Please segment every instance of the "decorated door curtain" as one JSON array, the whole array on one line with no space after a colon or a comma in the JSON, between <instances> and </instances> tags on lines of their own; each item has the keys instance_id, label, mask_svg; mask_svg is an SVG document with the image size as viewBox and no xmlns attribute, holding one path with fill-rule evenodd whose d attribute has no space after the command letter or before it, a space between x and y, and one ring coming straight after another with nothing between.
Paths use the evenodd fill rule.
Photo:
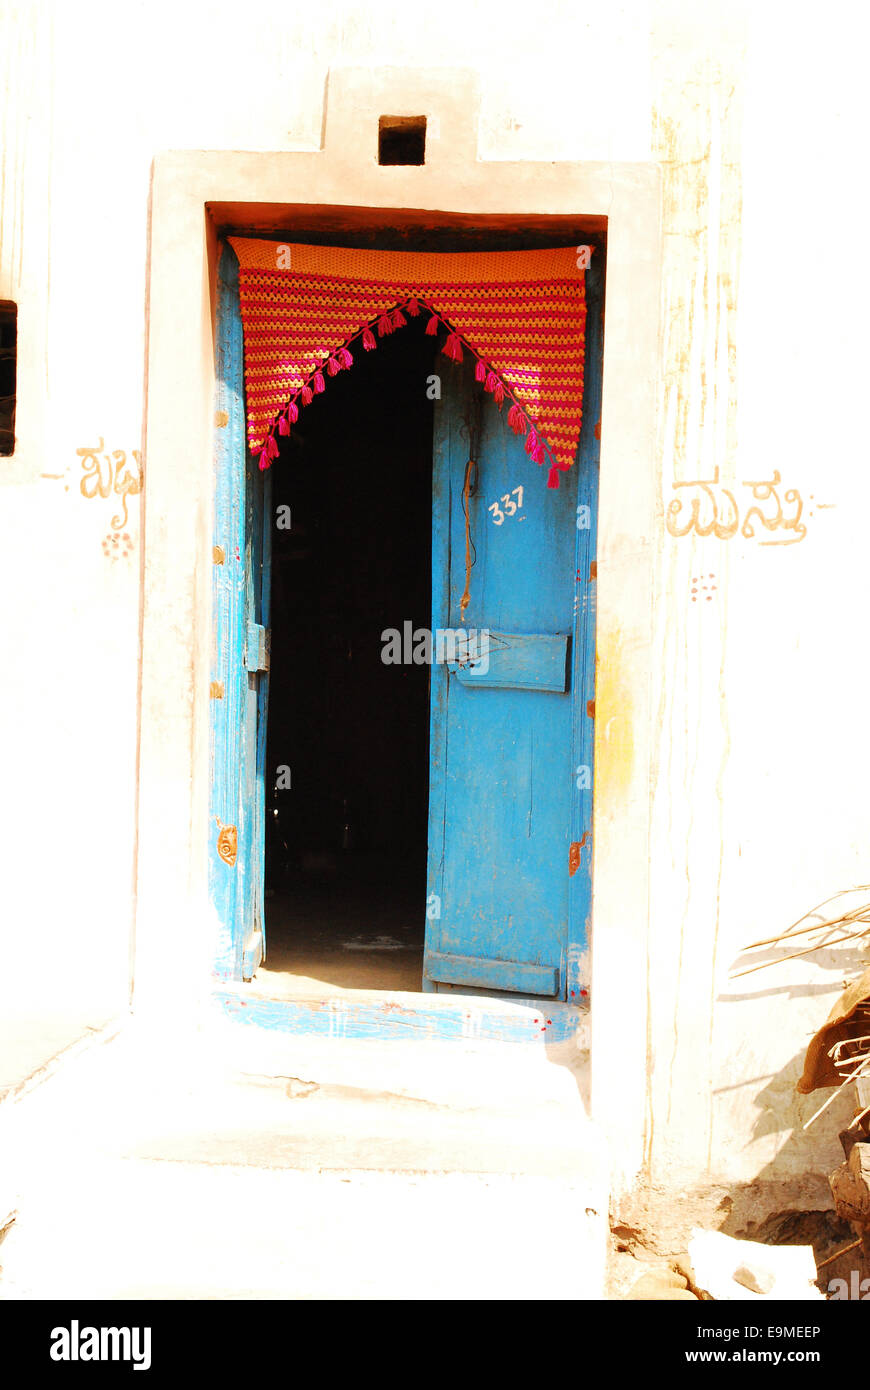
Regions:
<instances>
[{"instance_id":1,"label":"decorated door curtain","mask_svg":"<svg viewBox=\"0 0 870 1390\"><path fill-rule=\"evenodd\" d=\"M496 253L418 253L360 250L248 239L229 238L240 262L240 297L244 336L249 448L266 470L278 453L277 435L288 435L302 408L327 389L330 378L352 367L356 353L377 350L378 340L403 328L411 317L425 316L427 334L440 336L445 356L459 363L467 352L476 360L475 374L500 410L506 408L509 428L525 438L525 450L536 464L548 464L548 486L554 489L575 458L581 424L586 306L584 269L574 248Z\"/></svg>"}]
</instances>

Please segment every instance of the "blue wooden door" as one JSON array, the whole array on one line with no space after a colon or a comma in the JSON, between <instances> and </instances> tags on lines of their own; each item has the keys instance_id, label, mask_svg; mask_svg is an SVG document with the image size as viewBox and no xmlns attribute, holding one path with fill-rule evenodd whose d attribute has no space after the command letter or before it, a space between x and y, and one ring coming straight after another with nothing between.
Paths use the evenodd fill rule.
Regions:
<instances>
[{"instance_id":1,"label":"blue wooden door","mask_svg":"<svg viewBox=\"0 0 870 1390\"><path fill-rule=\"evenodd\" d=\"M596 266L588 273L587 368L584 420L576 466L552 492L489 396L481 397L470 365L445 367L436 411L433 468L433 630L477 632L479 642L448 664L434 662L431 683L429 856L423 990L504 992L581 1003L588 994L586 943L591 909L592 753L594 701L595 532L600 404L602 276ZM210 810L210 888L220 930L215 972L223 979L249 979L265 953L264 882L265 769L271 533L270 473L261 474L245 448L242 334L236 256L227 248L221 257L218 287L216 477L213 585L214 639L211 724L213 777Z\"/></svg>"},{"instance_id":2,"label":"blue wooden door","mask_svg":"<svg viewBox=\"0 0 870 1390\"><path fill-rule=\"evenodd\" d=\"M212 781L210 831L210 889L220 928L216 973L226 979L250 979L265 954L264 869L266 723L268 695L270 570L271 566L271 475L261 473L245 446L242 336L238 289L238 266L234 253L227 247L220 258L217 351L216 447L213 576L214 643L211 694Z\"/></svg>"},{"instance_id":3,"label":"blue wooden door","mask_svg":"<svg viewBox=\"0 0 870 1390\"><path fill-rule=\"evenodd\" d=\"M582 1004L588 994L586 934L591 908L591 782L594 699L595 518L597 495L597 430L600 384L590 379L587 386L586 417L577 467L563 476L559 490L547 490L545 472L534 465L489 396L479 397L471 365L442 371L442 397L436 408L433 485L433 628L479 634L457 649L458 660L432 664L429 854L424 990L505 992ZM590 326L594 359L598 324Z\"/></svg>"}]
</instances>

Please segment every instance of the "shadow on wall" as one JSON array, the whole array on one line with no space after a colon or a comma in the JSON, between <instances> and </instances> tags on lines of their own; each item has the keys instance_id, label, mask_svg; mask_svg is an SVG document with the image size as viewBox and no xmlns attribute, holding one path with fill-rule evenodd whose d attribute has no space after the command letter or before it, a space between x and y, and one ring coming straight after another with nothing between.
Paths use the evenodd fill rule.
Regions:
<instances>
[{"instance_id":1,"label":"shadow on wall","mask_svg":"<svg viewBox=\"0 0 870 1390\"><path fill-rule=\"evenodd\" d=\"M823 1025L844 981L849 983L867 968L867 943L870 932L870 904L866 885L837 895L818 905L778 936L747 946L738 958L732 980L746 980L746 988L718 996L722 1004L787 997L796 1000L827 996L829 1008L821 1009L805 1037L807 1011L796 1018L796 1052L776 1073L756 1079L765 1082L753 1099L757 1112L748 1142L754 1143L785 1134L772 1159L760 1169L751 1182L719 1205L724 1215L720 1228L728 1234L784 1244L812 1244L818 1261L853 1240L851 1228L836 1216L827 1177L844 1159L839 1137L859 1107L856 1091L850 1083L802 1095L795 1089L804 1069L806 1050L815 1030ZM818 972L830 972L830 983L784 980L768 971L796 960L807 961ZM835 1278L853 1267L863 1268L860 1250L841 1257L825 1269L825 1277ZM751 1084L751 1079L735 1079L735 1085ZM846 897L855 897L851 906L842 905Z\"/></svg>"},{"instance_id":2,"label":"shadow on wall","mask_svg":"<svg viewBox=\"0 0 870 1390\"><path fill-rule=\"evenodd\" d=\"M744 959L752 962L732 975L732 979L745 978L769 966L800 958L813 956L816 967L842 970L845 958L847 971L853 966L856 977L866 968L866 953L870 938L870 885L859 885L851 889L841 890L809 910L782 932L749 944L743 948L736 963ZM838 951L832 957L831 950L848 942L855 943L845 955ZM856 958L851 964L848 959L850 955Z\"/></svg>"},{"instance_id":3,"label":"shadow on wall","mask_svg":"<svg viewBox=\"0 0 870 1390\"><path fill-rule=\"evenodd\" d=\"M563 1042L554 1044L545 1043L544 1049L547 1062L564 1068L576 1089L584 1120L591 1120L591 1078L590 1055L588 1046L578 1040L576 1044Z\"/></svg>"}]
</instances>

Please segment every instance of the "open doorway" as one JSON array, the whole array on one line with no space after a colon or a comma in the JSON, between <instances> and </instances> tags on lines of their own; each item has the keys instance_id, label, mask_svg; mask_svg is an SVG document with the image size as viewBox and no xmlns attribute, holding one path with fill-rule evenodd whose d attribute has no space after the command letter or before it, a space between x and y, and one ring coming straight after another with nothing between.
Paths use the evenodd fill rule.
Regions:
<instances>
[{"instance_id":1,"label":"open doorway","mask_svg":"<svg viewBox=\"0 0 870 1390\"><path fill-rule=\"evenodd\" d=\"M272 471L273 525L270 682L266 763L266 958L257 981L272 994L323 987L421 990L425 922L429 769L429 665L383 664L383 630L431 626L431 576L433 394L429 384L437 341L425 335L422 316L366 352L357 344L353 369L331 379L326 393L313 401L282 446Z\"/></svg>"}]
</instances>

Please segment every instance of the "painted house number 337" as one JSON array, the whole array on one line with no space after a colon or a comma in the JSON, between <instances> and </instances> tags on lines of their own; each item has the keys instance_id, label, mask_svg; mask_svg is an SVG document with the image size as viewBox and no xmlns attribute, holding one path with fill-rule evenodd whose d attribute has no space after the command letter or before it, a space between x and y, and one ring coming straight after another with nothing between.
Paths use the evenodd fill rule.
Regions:
<instances>
[{"instance_id":1,"label":"painted house number 337","mask_svg":"<svg viewBox=\"0 0 870 1390\"><path fill-rule=\"evenodd\" d=\"M509 493L502 496L499 501L490 505L488 509L493 515L493 522L497 525L502 525L507 517L515 515L523 506L523 486L520 485ZM512 497L518 493L517 501L513 502ZM500 501L504 506L504 512L499 505Z\"/></svg>"}]
</instances>

